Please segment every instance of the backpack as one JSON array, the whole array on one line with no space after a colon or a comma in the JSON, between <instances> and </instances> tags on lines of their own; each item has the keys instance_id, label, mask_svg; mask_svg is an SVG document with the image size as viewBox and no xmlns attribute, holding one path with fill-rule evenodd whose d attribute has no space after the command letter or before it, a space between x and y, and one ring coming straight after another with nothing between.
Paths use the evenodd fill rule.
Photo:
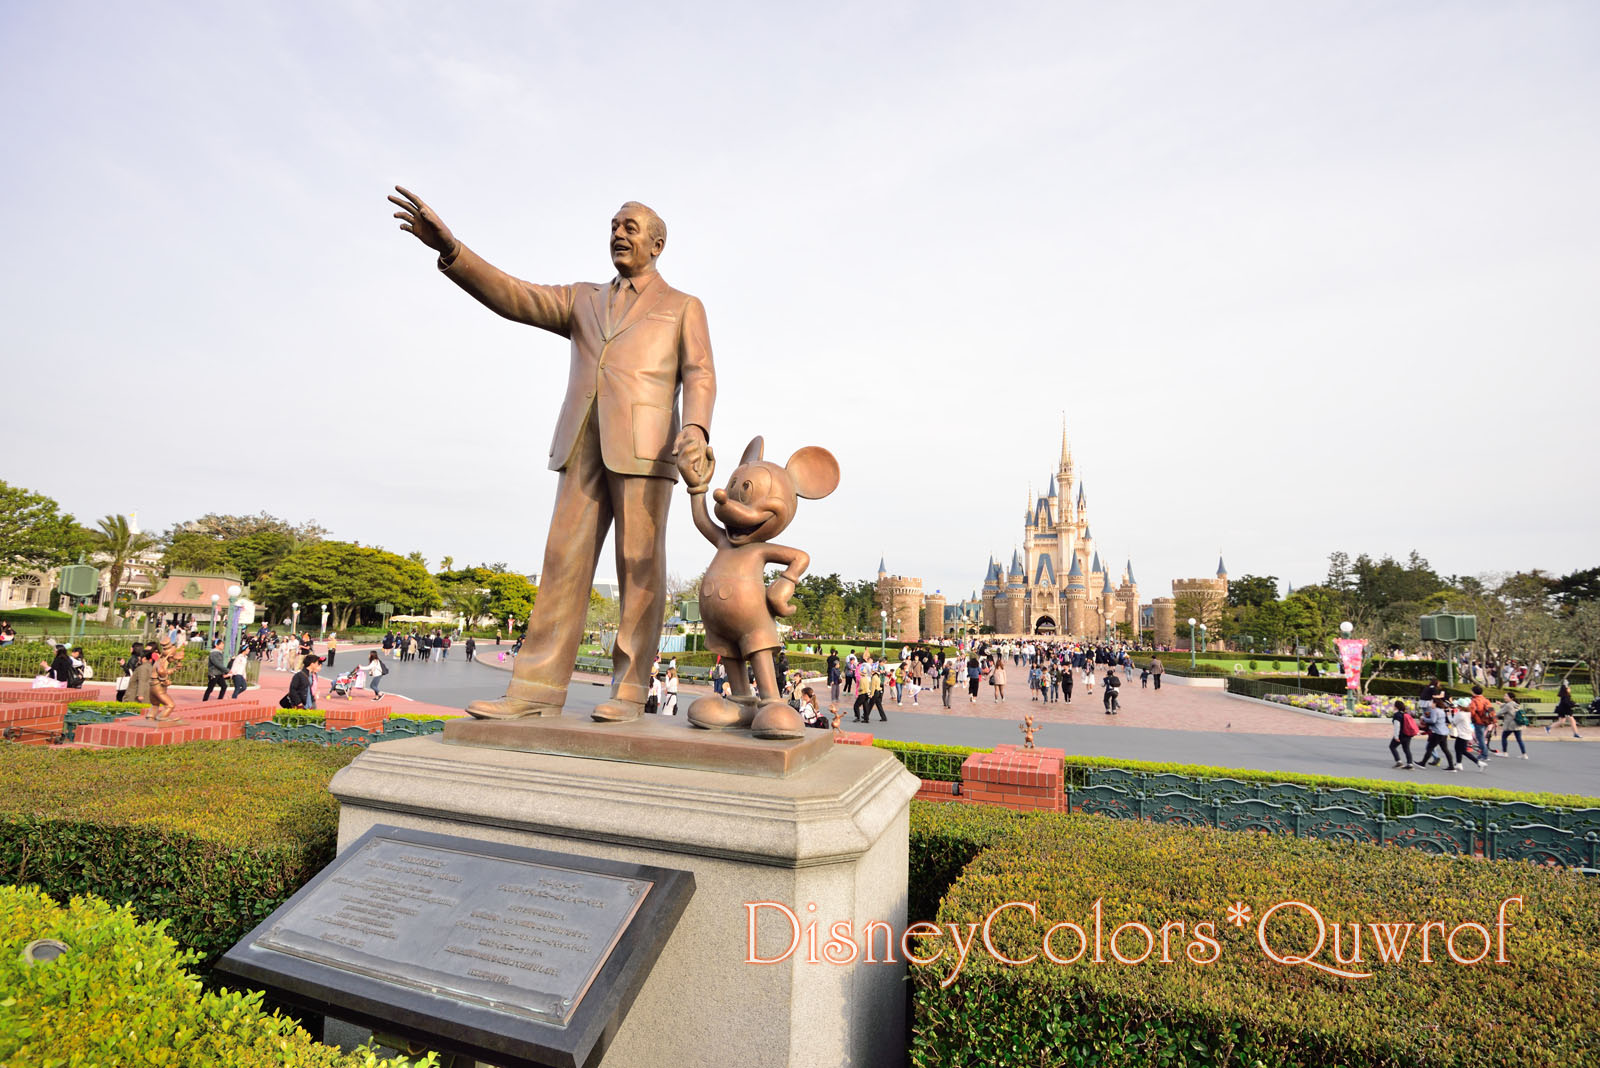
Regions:
<instances>
[{"instance_id":1,"label":"backpack","mask_svg":"<svg viewBox=\"0 0 1600 1068\"><path fill-rule=\"evenodd\" d=\"M1514 721L1517 727L1521 727L1528 726L1530 722L1524 710L1519 706L1515 712Z\"/></svg>"},{"instance_id":2,"label":"backpack","mask_svg":"<svg viewBox=\"0 0 1600 1068\"><path fill-rule=\"evenodd\" d=\"M1400 721L1400 737L1405 738L1416 737L1422 733L1415 719L1409 711L1402 714Z\"/></svg>"}]
</instances>

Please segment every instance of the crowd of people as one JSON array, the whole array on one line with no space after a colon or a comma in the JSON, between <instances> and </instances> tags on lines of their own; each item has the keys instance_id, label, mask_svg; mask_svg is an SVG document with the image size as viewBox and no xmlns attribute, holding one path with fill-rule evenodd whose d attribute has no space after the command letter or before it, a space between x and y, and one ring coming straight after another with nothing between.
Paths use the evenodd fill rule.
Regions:
<instances>
[{"instance_id":1,"label":"crowd of people","mask_svg":"<svg viewBox=\"0 0 1600 1068\"><path fill-rule=\"evenodd\" d=\"M1507 690L1505 698L1497 708L1485 694L1483 684L1474 683L1471 698L1450 700L1436 677L1425 684L1413 710L1404 699L1395 699L1391 715L1392 727L1389 749L1396 769L1435 768L1442 762L1448 772L1457 773L1468 761L1485 770L1494 756L1494 734L1499 733L1500 757L1508 757L1510 741L1515 740L1521 759L1529 759L1522 732L1531 722L1512 688ZM1581 739L1575 718L1580 709L1565 683L1559 689L1554 721L1545 727L1547 735L1557 728L1571 729L1573 738ZM1414 739L1426 736L1422 757L1417 758L1411 749Z\"/></svg>"}]
</instances>

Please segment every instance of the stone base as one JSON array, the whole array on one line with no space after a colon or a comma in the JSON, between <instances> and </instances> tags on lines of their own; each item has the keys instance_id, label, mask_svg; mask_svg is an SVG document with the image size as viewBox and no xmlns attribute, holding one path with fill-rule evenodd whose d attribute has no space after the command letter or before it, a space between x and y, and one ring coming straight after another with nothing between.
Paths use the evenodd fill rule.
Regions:
<instances>
[{"instance_id":1,"label":"stone base","mask_svg":"<svg viewBox=\"0 0 1600 1068\"><path fill-rule=\"evenodd\" d=\"M668 1065L721 1066L849 1065L855 1068L901 1065L905 1060L905 967L898 943L906 922L909 802L920 784L892 755L869 747L832 746L820 760L783 778L446 744L436 735L375 744L333 778L331 789L341 803L340 849L377 822L691 871L696 893L602 1061L607 1068ZM832 925L847 921L858 946L866 923L882 920L892 927L892 963L834 965L820 960ZM747 909L755 902L777 902L793 911L803 932L793 954L777 964L748 964L751 914L755 912L757 954L777 958L791 943L791 922L778 908ZM807 927L814 922L819 963L808 963ZM872 945L881 960L884 941L881 931Z\"/></svg>"},{"instance_id":2,"label":"stone base","mask_svg":"<svg viewBox=\"0 0 1600 1068\"><path fill-rule=\"evenodd\" d=\"M639 720L623 723L598 722L586 716L563 715L506 720L463 719L446 722L443 733L446 744L508 749L534 753L658 765L694 770L777 777L788 776L816 762L830 751L833 738L821 731L807 731L804 738L786 741L756 740L748 730L702 730L686 726L676 717L641 716Z\"/></svg>"}]
</instances>

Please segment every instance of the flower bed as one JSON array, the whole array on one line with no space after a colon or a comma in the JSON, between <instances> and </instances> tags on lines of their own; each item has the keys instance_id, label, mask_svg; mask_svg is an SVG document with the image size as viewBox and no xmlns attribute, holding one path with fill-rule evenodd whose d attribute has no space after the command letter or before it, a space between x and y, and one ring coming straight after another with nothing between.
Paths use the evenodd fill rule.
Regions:
<instances>
[{"instance_id":1,"label":"flower bed","mask_svg":"<svg viewBox=\"0 0 1600 1068\"><path fill-rule=\"evenodd\" d=\"M1347 707L1345 697L1331 694L1307 693L1298 695L1278 694L1267 694L1265 700L1272 702L1331 715L1358 718L1387 718L1392 714L1395 698L1375 698L1368 695L1358 695L1353 711ZM1408 711L1415 712L1415 701L1402 699Z\"/></svg>"}]
</instances>

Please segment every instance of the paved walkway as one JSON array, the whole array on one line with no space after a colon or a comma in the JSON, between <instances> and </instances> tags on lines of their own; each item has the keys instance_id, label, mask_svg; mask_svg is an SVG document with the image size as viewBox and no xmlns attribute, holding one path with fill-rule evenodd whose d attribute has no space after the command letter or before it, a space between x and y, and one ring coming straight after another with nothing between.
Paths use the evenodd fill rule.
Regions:
<instances>
[{"instance_id":1,"label":"paved walkway","mask_svg":"<svg viewBox=\"0 0 1600 1068\"><path fill-rule=\"evenodd\" d=\"M984 685L977 703L969 703L963 689L953 694L952 710L942 709L937 691L923 691L917 705L886 698L887 722L875 720L868 728L876 737L925 743L983 747L1019 741L1021 718L1032 714L1041 728L1037 742L1078 754L1244 768L1492 787L1502 789L1600 795L1600 745L1577 743L1536 730L1525 733L1531 759L1495 759L1486 770L1470 766L1459 773L1392 770L1387 747L1389 721L1329 719L1263 703L1236 699L1218 690L1169 684L1158 691L1138 688L1137 678L1124 689L1121 715L1104 716L1099 686L1091 697L1079 689L1072 704L1029 701L1026 688L999 703ZM384 660L391 670L382 683L383 692L413 712L458 716L469 701L504 694L509 664L494 660L495 646L484 643L477 663L467 662L459 646L442 662ZM566 701L566 715L585 715L610 693L606 676L575 674ZM270 661L263 666L260 689L246 692L246 697L274 703L287 689L291 673L274 671ZM366 659L368 647L340 647L335 668L348 668ZM101 684L85 687L84 698L111 698L111 687ZM680 708L709 688L684 684ZM200 688L178 687L173 691L179 702L198 699ZM323 709L345 701L327 695L326 672L318 696ZM851 695L842 695L841 708L848 725ZM1600 731L1589 730L1586 739L1600 740ZM674 720L688 729L682 714Z\"/></svg>"}]
</instances>

